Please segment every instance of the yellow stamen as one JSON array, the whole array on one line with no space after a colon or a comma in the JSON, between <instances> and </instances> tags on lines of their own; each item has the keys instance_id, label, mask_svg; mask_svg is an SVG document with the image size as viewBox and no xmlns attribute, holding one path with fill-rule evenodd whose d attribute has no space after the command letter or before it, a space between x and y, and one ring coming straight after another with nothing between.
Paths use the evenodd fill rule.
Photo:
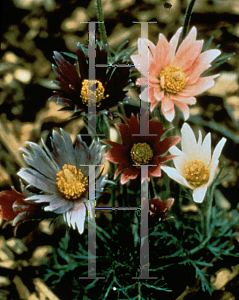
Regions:
<instances>
[{"instance_id":1,"label":"yellow stamen","mask_svg":"<svg viewBox=\"0 0 239 300\"><path fill-rule=\"evenodd\" d=\"M166 91L170 93L175 94L179 92L185 87L186 83L186 77L185 73L183 73L181 68L179 67L171 66L171 65L167 67L160 72L159 79L163 80L160 78L164 77L164 85L162 88Z\"/></svg>"},{"instance_id":2,"label":"yellow stamen","mask_svg":"<svg viewBox=\"0 0 239 300\"><path fill-rule=\"evenodd\" d=\"M199 160L195 160L188 162L185 167L184 176L188 183L194 186L194 187L198 187L208 182L210 174L210 173L209 169L205 166L204 162L203 162Z\"/></svg>"},{"instance_id":3,"label":"yellow stamen","mask_svg":"<svg viewBox=\"0 0 239 300\"><path fill-rule=\"evenodd\" d=\"M131 149L130 154L133 162L137 165L144 164L148 164L150 160L151 160L153 156L153 152L150 146L146 143L137 143L136 145L135 143Z\"/></svg>"},{"instance_id":4,"label":"yellow stamen","mask_svg":"<svg viewBox=\"0 0 239 300\"><path fill-rule=\"evenodd\" d=\"M88 179L82 174L81 169L77 169L75 166L67 165L65 164L62 169L62 171L59 171L56 175L59 177L55 180L57 180L57 184L61 193L64 194L65 198L70 199L74 199L79 198L82 194L82 193L86 191L86 187L88 186Z\"/></svg>"},{"instance_id":5,"label":"yellow stamen","mask_svg":"<svg viewBox=\"0 0 239 300\"><path fill-rule=\"evenodd\" d=\"M106 98L110 96L108 94L104 95L105 90L102 84L99 80L90 80L84 79L82 83L82 87L80 96L82 99L82 103L86 105L87 106L96 105L98 108L101 104L101 101Z\"/></svg>"}]
</instances>

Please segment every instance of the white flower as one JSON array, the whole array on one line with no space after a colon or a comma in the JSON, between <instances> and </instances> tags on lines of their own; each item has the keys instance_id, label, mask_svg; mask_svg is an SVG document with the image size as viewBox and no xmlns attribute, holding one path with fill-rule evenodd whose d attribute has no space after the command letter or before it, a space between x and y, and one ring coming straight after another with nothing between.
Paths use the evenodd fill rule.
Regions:
<instances>
[{"instance_id":1,"label":"white flower","mask_svg":"<svg viewBox=\"0 0 239 300\"><path fill-rule=\"evenodd\" d=\"M184 186L189 188L193 190L193 200L198 203L202 203L204 199L207 190L214 178L222 149L227 139L222 138L216 147L212 156L211 151L211 135L209 132L202 143L202 136L200 130L199 133L198 143L192 130L188 124L184 123L181 131L182 135L181 140L181 146L182 150L179 150L175 145L169 149L170 154L177 155L173 160L175 168L164 166L162 168L167 174L171 178Z\"/></svg>"}]
</instances>

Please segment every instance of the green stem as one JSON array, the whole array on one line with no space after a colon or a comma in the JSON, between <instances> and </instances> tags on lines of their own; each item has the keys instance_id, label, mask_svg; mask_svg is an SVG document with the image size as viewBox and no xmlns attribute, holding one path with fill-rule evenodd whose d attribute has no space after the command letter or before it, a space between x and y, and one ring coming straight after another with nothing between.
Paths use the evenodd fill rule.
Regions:
<instances>
[{"instance_id":1,"label":"green stem","mask_svg":"<svg viewBox=\"0 0 239 300\"><path fill-rule=\"evenodd\" d=\"M188 32L191 19L191 18L193 11L194 6L196 2L196 0L191 0L186 10L184 23L182 32L180 36L179 41L177 48L179 47L183 40L186 36Z\"/></svg>"},{"instance_id":2,"label":"green stem","mask_svg":"<svg viewBox=\"0 0 239 300\"><path fill-rule=\"evenodd\" d=\"M97 0L97 17L99 24L99 28L101 40L104 44L108 45L107 36L106 30L104 22L104 16L102 7L102 3L101 0Z\"/></svg>"}]
</instances>

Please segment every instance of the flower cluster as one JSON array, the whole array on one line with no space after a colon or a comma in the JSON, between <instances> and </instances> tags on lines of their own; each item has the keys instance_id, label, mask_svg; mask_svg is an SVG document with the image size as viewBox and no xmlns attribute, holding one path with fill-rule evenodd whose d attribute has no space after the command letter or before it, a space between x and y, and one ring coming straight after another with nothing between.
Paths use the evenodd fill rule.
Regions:
<instances>
[{"instance_id":1,"label":"flower cluster","mask_svg":"<svg viewBox=\"0 0 239 300\"><path fill-rule=\"evenodd\" d=\"M102 164L107 160L117 166L112 180L119 191L119 184L128 186L128 182L139 177L143 166L147 166L148 174L141 176L141 183L154 184L155 177L162 177L162 169L171 179L192 190L192 199L200 204L205 199L207 190L214 180L220 155L226 139L222 138L211 156L211 134L207 134L203 142L201 131L197 142L193 131L188 124L184 123L181 132L181 138L170 134L170 128L165 128L162 116L155 108L160 102L163 115L169 121L173 121L175 116L175 105L182 110L185 120L189 117L189 106L196 103L196 96L214 85L214 80L218 75L201 77L205 70L209 68L212 62L221 52L216 49L202 52L203 41L196 41L197 30L194 26L184 40L179 44L182 28L179 28L169 42L160 33L157 45L146 39L138 39L139 54L131 56L133 63L144 77L137 79L136 84L144 87L140 96L142 100L150 103L150 111L138 118L137 114L132 114L129 119L123 110L119 110L116 114L122 118L122 122L115 124L121 143L109 139L100 140L92 136L93 141L89 148L78 133L74 146L69 135L62 128L60 133L53 131L50 150L42 140L43 147L28 141L28 148L20 148L27 166L17 173L24 185L21 194L14 189L0 193L1 216L5 219L12 220L15 227L25 220L33 218L37 209L63 216L68 225L83 233L87 211L92 219L96 200L104 190L107 174L102 176ZM63 106L62 110L72 110L75 116L82 116L86 126L91 114L104 114L113 117L111 108L117 109L119 104L124 102L127 96L127 88L131 82L129 65L123 65L126 61L122 58L114 60L114 65L110 64L108 46L92 39L88 46L88 56L81 44L78 44L76 54L77 60L74 66L58 52L54 52L55 65L53 69L58 79L55 83L60 89L50 98ZM149 207L149 214L159 221L170 217L165 215L175 201L171 198L163 202L153 188L150 192ZM96 118L96 127L109 138L110 125L107 116L103 115L104 118ZM90 72L90 53L95 53L95 72ZM93 164L96 176L90 176L90 168ZM143 126L148 126L148 135L141 132ZM91 186L95 186L94 198L90 192ZM166 165L168 161L173 161L175 168ZM174 146L181 140L181 150ZM179 123L173 124L178 130ZM120 174L120 181L116 180ZM154 111L154 117L150 112Z\"/></svg>"},{"instance_id":2,"label":"flower cluster","mask_svg":"<svg viewBox=\"0 0 239 300\"><path fill-rule=\"evenodd\" d=\"M29 143L30 149L21 148L25 160L29 167L21 169L18 174L28 185L38 189L39 193L26 198L25 201L36 203L43 203L47 204L44 208L45 211L50 211L59 214L63 214L64 218L68 224L74 228L77 228L81 234L84 230L84 225L87 207L92 218L92 208L95 204L95 199L89 199L88 194L89 178L89 166L94 164L97 168L96 175L99 175L100 167L102 160L102 152L103 146L93 144L89 148L81 139L80 134L77 137L74 148L70 137L64 130L60 130L62 135L53 130L52 146L53 150L51 153L43 142L44 149L34 143ZM96 191L100 192L103 176L96 181ZM95 180L95 178L90 178L90 180Z\"/></svg>"},{"instance_id":3,"label":"flower cluster","mask_svg":"<svg viewBox=\"0 0 239 300\"><path fill-rule=\"evenodd\" d=\"M119 102L124 100L126 93L125 88L129 85L131 81L129 77L130 68L126 67L116 67L115 65L126 63L121 59L114 62L114 66L108 64L108 46L96 41L96 49L95 66L99 65L95 70L94 79L89 79L89 59L84 52L82 45L79 43L77 46L77 63L76 67L69 62L58 52L54 51L54 57L56 65L53 65L53 70L60 81L53 81L61 90L51 97L50 100L56 100L58 104L64 105L63 110L73 110L75 115L80 115L82 112L93 113L87 109L93 105L96 113L104 112L109 113L109 108L116 106ZM89 51L94 50L95 44L93 39L89 44Z\"/></svg>"},{"instance_id":4,"label":"flower cluster","mask_svg":"<svg viewBox=\"0 0 239 300\"><path fill-rule=\"evenodd\" d=\"M189 110L188 106L196 103L195 95L202 93L214 85L214 79L219 75L215 75L201 78L200 75L211 66L210 64L221 52L216 49L206 51L202 53L203 40L197 42L196 37L197 32L194 26L179 47L179 38L183 28L179 28L175 35L171 39L169 43L162 33L160 34L158 42L156 46L150 41L146 39L139 39L139 51L144 53L131 56L136 68L141 72L144 77L137 80L137 84L147 86L141 94L141 100L151 103L150 111L153 111L158 103L161 102L161 110L167 120L172 121L175 115L174 105L182 110L185 120L189 118ZM148 59L149 54L149 67L146 63ZM144 49L148 49L148 46L150 51L141 51Z\"/></svg>"},{"instance_id":5,"label":"flower cluster","mask_svg":"<svg viewBox=\"0 0 239 300\"><path fill-rule=\"evenodd\" d=\"M180 138L176 136L162 138L163 134L169 129L163 129L163 125L156 117L149 120L149 136L140 136L140 122L133 114L130 119L125 118L126 124L116 124L116 128L119 130L122 139L123 145L111 141L103 140L102 142L113 147L107 153L106 158L113 163L119 164L115 174L115 179L118 174L122 173L121 179L121 183L124 184L130 180L137 178L140 173L140 165L144 164L149 165L148 170L148 177L151 175L157 177L161 176L161 169L162 163L171 160L175 155L165 155L169 148L178 143ZM145 116L143 116L142 121L143 125L145 122Z\"/></svg>"},{"instance_id":6,"label":"flower cluster","mask_svg":"<svg viewBox=\"0 0 239 300\"><path fill-rule=\"evenodd\" d=\"M180 150L176 147L171 147L169 151L175 156L173 160L175 168L168 167L161 167L168 175L168 176L184 186L185 186L193 190L193 200L196 202L201 203L204 199L207 190L209 186L212 182L215 176L217 166L219 161L219 157L226 140L225 138L222 138L216 147L212 156L211 153L211 136L209 132L202 143L202 133L199 131L198 143L192 130L188 124L185 122L181 130L182 134L181 143L182 150Z\"/></svg>"}]
</instances>

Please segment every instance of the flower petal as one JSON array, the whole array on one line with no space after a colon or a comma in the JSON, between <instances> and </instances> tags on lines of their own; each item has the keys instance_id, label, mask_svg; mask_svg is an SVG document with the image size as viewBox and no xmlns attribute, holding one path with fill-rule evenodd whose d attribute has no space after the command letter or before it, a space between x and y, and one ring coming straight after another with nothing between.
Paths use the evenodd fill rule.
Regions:
<instances>
[{"instance_id":1,"label":"flower petal","mask_svg":"<svg viewBox=\"0 0 239 300\"><path fill-rule=\"evenodd\" d=\"M196 82L200 76L205 70L211 66L210 64L215 58L221 54L221 51L217 49L211 49L213 50L209 50L201 54L191 67L192 68L188 71L189 73L189 79L187 82L188 85L192 85L192 84L196 83Z\"/></svg>"},{"instance_id":2,"label":"flower petal","mask_svg":"<svg viewBox=\"0 0 239 300\"><path fill-rule=\"evenodd\" d=\"M215 83L213 79L217 77L219 75L212 75L214 76L210 76L197 79L199 80L194 84L189 86L190 85L186 85L186 87L179 92L178 95L183 96L189 97L197 95L202 93L212 87Z\"/></svg>"},{"instance_id":3,"label":"flower petal","mask_svg":"<svg viewBox=\"0 0 239 300\"><path fill-rule=\"evenodd\" d=\"M175 110L173 105L172 109L171 109L167 111L163 111L163 110L162 108L162 112L167 120L170 122L174 119L175 114Z\"/></svg>"},{"instance_id":4,"label":"flower petal","mask_svg":"<svg viewBox=\"0 0 239 300\"><path fill-rule=\"evenodd\" d=\"M184 116L184 118L186 121L189 117L190 112L189 114L189 108L187 104L177 101L174 101L175 105L177 105L180 109L182 112Z\"/></svg>"},{"instance_id":5,"label":"flower petal","mask_svg":"<svg viewBox=\"0 0 239 300\"><path fill-rule=\"evenodd\" d=\"M208 184L212 183L212 182L214 179L216 171L217 166L219 161L219 157L221 154L222 149L224 146L226 142L226 139L224 138L222 138L217 145L214 150L211 161L209 168L210 170L210 175L209 182Z\"/></svg>"},{"instance_id":6,"label":"flower petal","mask_svg":"<svg viewBox=\"0 0 239 300\"><path fill-rule=\"evenodd\" d=\"M149 102L149 89L147 86L147 89L146 87L140 95L140 99L145 102Z\"/></svg>"},{"instance_id":7,"label":"flower petal","mask_svg":"<svg viewBox=\"0 0 239 300\"><path fill-rule=\"evenodd\" d=\"M188 162L188 158L186 154L180 150L175 146L172 146L169 151L171 154L176 156L173 160L175 167L180 175L184 176L185 166Z\"/></svg>"},{"instance_id":8,"label":"flower petal","mask_svg":"<svg viewBox=\"0 0 239 300\"><path fill-rule=\"evenodd\" d=\"M64 214L64 217L69 226L72 226L73 229L77 228L80 234L82 234L84 231L84 227L86 212L86 208L83 202L78 202L80 203L75 203L74 208Z\"/></svg>"},{"instance_id":9,"label":"flower petal","mask_svg":"<svg viewBox=\"0 0 239 300\"><path fill-rule=\"evenodd\" d=\"M169 43L170 45L170 53L171 61L172 61L175 55L176 50L178 43L180 35L182 31L183 27L180 27L175 34L174 34Z\"/></svg>"},{"instance_id":10,"label":"flower petal","mask_svg":"<svg viewBox=\"0 0 239 300\"><path fill-rule=\"evenodd\" d=\"M24 180L29 183L30 186L33 186L43 191L51 194L55 192L56 190L56 183L54 182L42 175L38 172L32 169L28 168L22 168L17 174Z\"/></svg>"},{"instance_id":11,"label":"flower petal","mask_svg":"<svg viewBox=\"0 0 239 300\"><path fill-rule=\"evenodd\" d=\"M183 152L189 157L189 160L193 160L194 154L197 153L198 149L196 139L193 131L190 126L186 123L184 123L181 130L182 135L181 139L181 143L182 151Z\"/></svg>"},{"instance_id":12,"label":"flower petal","mask_svg":"<svg viewBox=\"0 0 239 300\"><path fill-rule=\"evenodd\" d=\"M107 159L112 162L116 164L123 164L127 165L129 164L128 157L128 147L127 147L124 145L117 144L117 146L115 146L107 151L106 158Z\"/></svg>"},{"instance_id":13,"label":"flower petal","mask_svg":"<svg viewBox=\"0 0 239 300\"><path fill-rule=\"evenodd\" d=\"M210 163L211 159L211 133L208 133L204 139L202 144L200 152L201 156L201 160L205 163L206 167L208 167Z\"/></svg>"},{"instance_id":14,"label":"flower petal","mask_svg":"<svg viewBox=\"0 0 239 300\"><path fill-rule=\"evenodd\" d=\"M157 44L156 47L154 59L155 59L159 67L163 69L169 65L170 63L170 46L167 40L163 34L159 34L159 39Z\"/></svg>"},{"instance_id":15,"label":"flower petal","mask_svg":"<svg viewBox=\"0 0 239 300\"><path fill-rule=\"evenodd\" d=\"M132 166L130 167L124 171L123 172L121 178L121 184L123 184L127 183L130 179L134 179L137 178L140 172L140 169L138 169L135 167Z\"/></svg>"},{"instance_id":16,"label":"flower petal","mask_svg":"<svg viewBox=\"0 0 239 300\"><path fill-rule=\"evenodd\" d=\"M191 189L191 186L189 185L184 177L180 175L178 171L174 168L166 166L161 166L161 168L170 178L183 185L184 186L185 186Z\"/></svg>"},{"instance_id":17,"label":"flower petal","mask_svg":"<svg viewBox=\"0 0 239 300\"><path fill-rule=\"evenodd\" d=\"M208 186L207 184L203 185L202 185L198 187L193 190L193 200L197 203L202 203L205 197L205 196Z\"/></svg>"}]
</instances>

